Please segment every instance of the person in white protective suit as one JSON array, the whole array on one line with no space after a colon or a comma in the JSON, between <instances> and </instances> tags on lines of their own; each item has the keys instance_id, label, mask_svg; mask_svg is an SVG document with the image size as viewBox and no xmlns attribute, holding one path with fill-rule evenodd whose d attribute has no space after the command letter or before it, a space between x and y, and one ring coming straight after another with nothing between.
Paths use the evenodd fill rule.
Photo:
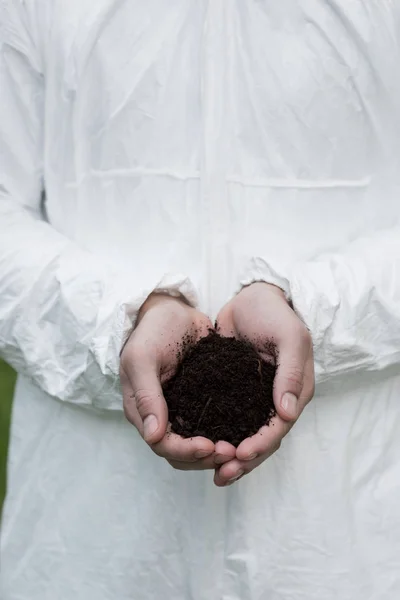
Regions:
<instances>
[{"instance_id":1,"label":"person in white protective suit","mask_svg":"<svg viewBox=\"0 0 400 600\"><path fill-rule=\"evenodd\" d=\"M400 2L394 0L0 0L0 353L19 373L13 410L7 496L2 518L0 600L399 600L400 594ZM227 443L165 435L168 418L159 380L172 374L176 360L169 348L189 332L202 336L217 316L222 333L276 340L281 354L273 397L278 411L274 424L235 448Z\"/></svg>"}]
</instances>

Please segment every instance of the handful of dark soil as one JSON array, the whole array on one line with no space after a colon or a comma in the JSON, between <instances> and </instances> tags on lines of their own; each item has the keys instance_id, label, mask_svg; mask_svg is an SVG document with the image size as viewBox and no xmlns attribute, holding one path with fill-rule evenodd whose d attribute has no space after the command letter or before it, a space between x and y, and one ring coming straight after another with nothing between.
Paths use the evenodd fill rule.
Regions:
<instances>
[{"instance_id":1,"label":"handful of dark soil","mask_svg":"<svg viewBox=\"0 0 400 600\"><path fill-rule=\"evenodd\" d=\"M276 367L261 358L255 348L248 343L232 338L223 337L212 331L207 337L203 338L195 345L183 353L183 358L174 377L165 384L163 390L168 406L172 431L184 437L203 436L215 442L222 440L229 442L236 447L246 438L253 435L275 415L272 393Z\"/></svg>"}]
</instances>

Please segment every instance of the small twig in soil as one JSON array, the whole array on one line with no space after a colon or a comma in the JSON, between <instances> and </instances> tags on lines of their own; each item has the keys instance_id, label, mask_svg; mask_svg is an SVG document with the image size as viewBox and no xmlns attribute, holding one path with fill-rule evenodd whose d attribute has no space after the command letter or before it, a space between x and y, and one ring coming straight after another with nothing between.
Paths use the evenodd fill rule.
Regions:
<instances>
[{"instance_id":1,"label":"small twig in soil","mask_svg":"<svg viewBox=\"0 0 400 600\"><path fill-rule=\"evenodd\" d=\"M217 409L220 414L223 414L223 412L219 406L218 403L215 405L216 410Z\"/></svg>"},{"instance_id":2,"label":"small twig in soil","mask_svg":"<svg viewBox=\"0 0 400 600\"><path fill-rule=\"evenodd\" d=\"M211 395L207 402L203 410L197 425L197 429L199 429L201 423L208 408L212 400L212 396Z\"/></svg>"}]
</instances>

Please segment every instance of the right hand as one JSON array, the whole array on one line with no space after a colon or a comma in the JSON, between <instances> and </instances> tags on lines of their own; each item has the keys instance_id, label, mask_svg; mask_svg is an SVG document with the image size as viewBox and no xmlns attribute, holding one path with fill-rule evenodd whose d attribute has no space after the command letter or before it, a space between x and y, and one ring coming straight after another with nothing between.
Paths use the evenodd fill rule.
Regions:
<instances>
[{"instance_id":1,"label":"right hand","mask_svg":"<svg viewBox=\"0 0 400 600\"><path fill-rule=\"evenodd\" d=\"M236 451L236 459L224 465L216 471L215 482L217 486L226 486L258 467L278 449L283 439L290 430L314 395L314 371L313 344L309 331L288 303L282 290L270 283L256 282L244 288L222 309L217 318L218 333L227 337L231 336L251 343L258 352L261 358L275 361L277 367L273 390L273 398L276 410L276 414L269 425L264 425L257 433L241 442ZM269 340L274 340L275 352L268 349Z\"/></svg>"},{"instance_id":2,"label":"right hand","mask_svg":"<svg viewBox=\"0 0 400 600\"><path fill-rule=\"evenodd\" d=\"M226 442L214 443L206 438L198 437L186 439L168 431L168 408L162 392L162 384L173 376L178 366L178 352L183 339L188 337L195 343L201 338L207 336L213 326L208 317L186 304L183 300L162 294L151 294L140 310L136 327L130 336L121 353L120 374L126 418L135 426L144 439L158 456L165 458L173 467L182 470L216 469L216 459L219 466L235 457L235 448Z\"/></svg>"}]
</instances>

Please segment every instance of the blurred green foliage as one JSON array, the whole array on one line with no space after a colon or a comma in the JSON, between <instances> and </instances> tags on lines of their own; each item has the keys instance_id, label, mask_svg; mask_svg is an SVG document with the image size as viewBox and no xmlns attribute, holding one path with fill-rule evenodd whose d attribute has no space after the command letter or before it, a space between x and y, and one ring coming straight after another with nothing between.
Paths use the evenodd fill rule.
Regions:
<instances>
[{"instance_id":1,"label":"blurred green foliage","mask_svg":"<svg viewBox=\"0 0 400 600\"><path fill-rule=\"evenodd\" d=\"M9 431L12 399L15 381L15 373L10 367L0 360L0 514L5 494L6 478L7 453L9 437Z\"/></svg>"}]
</instances>

